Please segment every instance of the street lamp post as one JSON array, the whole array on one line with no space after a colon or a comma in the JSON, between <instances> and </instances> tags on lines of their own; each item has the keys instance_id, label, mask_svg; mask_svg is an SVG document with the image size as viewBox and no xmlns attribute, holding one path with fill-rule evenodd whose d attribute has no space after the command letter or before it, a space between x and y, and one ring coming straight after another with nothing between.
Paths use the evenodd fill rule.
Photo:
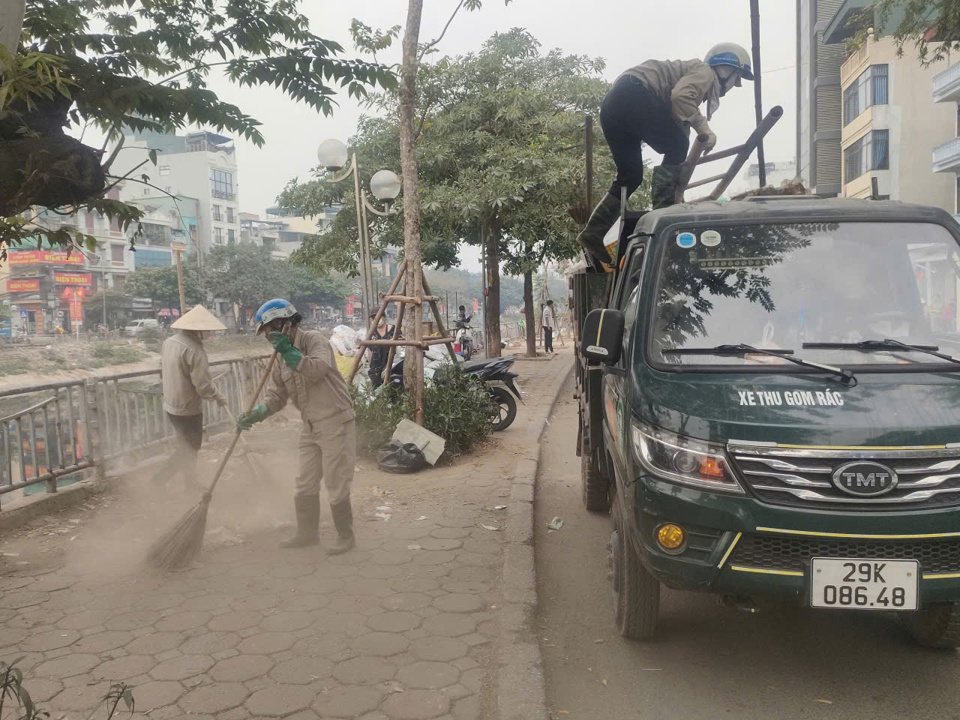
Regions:
<instances>
[{"instance_id":1,"label":"street lamp post","mask_svg":"<svg viewBox=\"0 0 960 720\"><path fill-rule=\"evenodd\" d=\"M328 183L339 183L353 175L355 190L355 200L360 250L360 268L363 287L364 314L372 313L377 299L374 287L369 230L367 222L367 211L382 218L391 214L391 204L400 192L401 183L396 174L388 170L380 170L371 178L370 187L375 197L385 205L386 211L379 211L370 203L360 185L359 170L356 154L350 155L347 146L338 140L325 140L320 145L317 152L318 160L329 172L334 173L333 177L325 178Z\"/></svg>"}]
</instances>

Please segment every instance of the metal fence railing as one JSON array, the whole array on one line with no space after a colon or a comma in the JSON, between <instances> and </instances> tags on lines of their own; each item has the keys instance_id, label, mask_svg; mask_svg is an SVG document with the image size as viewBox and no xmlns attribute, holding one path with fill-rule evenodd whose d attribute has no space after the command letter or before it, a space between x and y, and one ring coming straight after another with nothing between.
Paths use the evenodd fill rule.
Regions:
<instances>
[{"instance_id":1,"label":"metal fence railing","mask_svg":"<svg viewBox=\"0 0 960 720\"><path fill-rule=\"evenodd\" d=\"M52 494L63 484L79 479L82 471L112 463L133 464L157 452L175 434L163 409L159 368L80 380L46 384L0 392L0 497L23 488L28 494L41 487ZM245 408L269 357L264 355L250 358L220 360L209 364L216 387L228 401L228 409L220 408L216 403L204 401L204 433L214 434L232 427L232 418Z\"/></svg>"}]
</instances>

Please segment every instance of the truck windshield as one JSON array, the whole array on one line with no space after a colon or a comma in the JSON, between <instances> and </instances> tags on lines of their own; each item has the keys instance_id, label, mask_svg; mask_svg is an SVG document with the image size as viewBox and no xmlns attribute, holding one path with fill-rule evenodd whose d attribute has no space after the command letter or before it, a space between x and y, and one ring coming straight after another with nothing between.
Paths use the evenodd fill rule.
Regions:
<instances>
[{"instance_id":1,"label":"truck windshield","mask_svg":"<svg viewBox=\"0 0 960 720\"><path fill-rule=\"evenodd\" d=\"M834 365L946 364L943 360L900 347L811 347L811 343L857 344L864 341L891 339L907 344L934 346L953 356L960 351L957 304L960 293L960 248L948 230L936 224L851 222L826 224L780 224L724 226L675 231L670 234L659 272L652 342L653 360L665 365L786 365L782 358L756 354L724 354L669 352L675 350L742 344L770 350L803 348L803 358Z\"/></svg>"}]
</instances>

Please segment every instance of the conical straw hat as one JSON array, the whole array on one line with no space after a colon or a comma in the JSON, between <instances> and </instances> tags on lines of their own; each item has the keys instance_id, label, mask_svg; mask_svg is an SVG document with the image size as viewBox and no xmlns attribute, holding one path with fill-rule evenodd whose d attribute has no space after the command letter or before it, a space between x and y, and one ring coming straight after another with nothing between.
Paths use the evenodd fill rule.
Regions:
<instances>
[{"instance_id":1,"label":"conical straw hat","mask_svg":"<svg viewBox=\"0 0 960 720\"><path fill-rule=\"evenodd\" d=\"M185 314L171 325L172 329L185 330L206 331L225 330L226 328L212 313L201 305L197 305L191 310Z\"/></svg>"}]
</instances>

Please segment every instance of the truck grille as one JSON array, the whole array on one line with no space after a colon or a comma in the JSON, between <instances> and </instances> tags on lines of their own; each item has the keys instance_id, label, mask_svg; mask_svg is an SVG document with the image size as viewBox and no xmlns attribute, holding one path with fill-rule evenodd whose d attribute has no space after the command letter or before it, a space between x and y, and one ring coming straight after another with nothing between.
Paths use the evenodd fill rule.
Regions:
<instances>
[{"instance_id":1,"label":"truck grille","mask_svg":"<svg viewBox=\"0 0 960 720\"><path fill-rule=\"evenodd\" d=\"M930 509L960 506L960 449L874 450L829 450L748 446L730 443L728 451L741 479L752 494L765 503L782 506L879 512L908 509ZM898 483L892 491L875 497L853 496L839 489L833 482L834 473L845 465L857 462L873 462L883 464L897 473Z\"/></svg>"},{"instance_id":2,"label":"truck grille","mask_svg":"<svg viewBox=\"0 0 960 720\"><path fill-rule=\"evenodd\" d=\"M804 571L812 557L857 558L895 560L918 560L924 574L951 573L960 572L960 538L907 540L841 539L795 536L743 534L728 562L733 565L762 569L788 571Z\"/></svg>"}]
</instances>

